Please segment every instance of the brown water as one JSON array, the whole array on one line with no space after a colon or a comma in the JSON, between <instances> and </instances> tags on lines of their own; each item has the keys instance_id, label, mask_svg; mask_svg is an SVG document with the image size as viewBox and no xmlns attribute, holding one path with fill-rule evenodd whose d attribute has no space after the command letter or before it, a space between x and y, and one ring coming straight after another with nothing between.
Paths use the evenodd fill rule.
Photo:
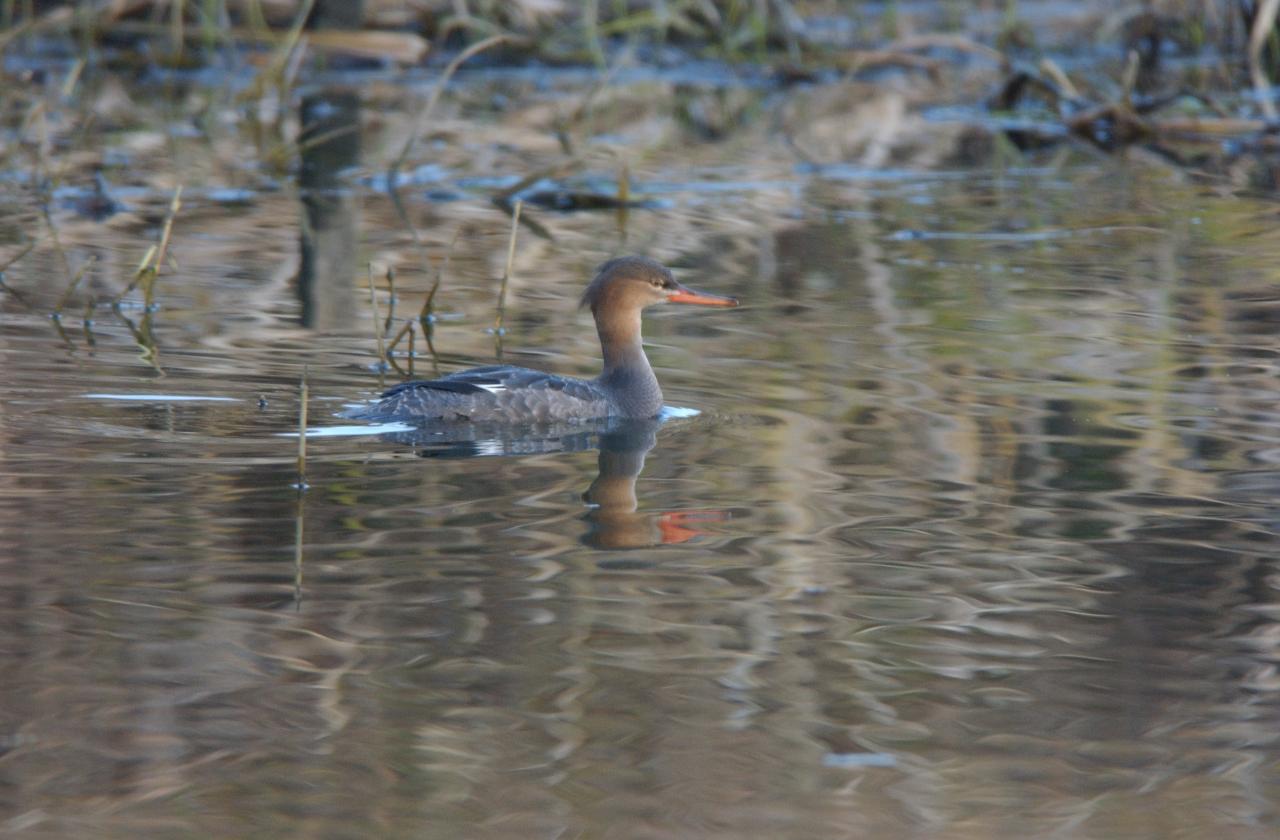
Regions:
<instances>
[{"instance_id":1,"label":"brown water","mask_svg":"<svg viewBox=\"0 0 1280 840\"><path fill-rule=\"evenodd\" d=\"M430 278L390 200L369 182L397 152L427 91L370 80L295 102L308 129L353 117L357 128L313 145L299 178L270 166L271 132L223 116L235 103L223 89L87 88L85 98L133 97L96 149L124 211L99 222L75 211L88 182L68 176L53 216L71 268L97 257L59 324L48 318L71 273L48 241L5 273L0 335L0 828L20 837L1271 838L1280 830L1280 412L1277 408L1280 231L1275 204L1159 165L1062 149L1022 157L1003 146L962 162L956 126L926 124L895 95L855 100L883 134L863 136L832 88L793 92L783 104L748 86L696 88L642 75L607 87L579 138L587 160L567 184L608 192L621 160L646 206L619 213L525 210L550 238L522 229L501 349L504 360L586 375L595 367L594 334L573 303L594 264L624 251L662 258L690 285L742 298L739 311L655 311L645 331L669 404L701 413L615 434L598 450L481 458L425 458L404 438L345 435L310 439L306 494L294 490L298 376L308 366L312 426L338 427L337 410L378 390L365 266L398 268L396 325L417 310ZM548 124L579 103L589 76L465 74L410 157L403 203L432 257L450 251L434 338L441 372L494 360L493 310L510 221L487 196L558 155ZM126 285L180 182L185 192L154 312L83 308ZM48 237L28 188L11 184L0 221L11 255L23 237ZM737 132L711 142L691 118L730 112ZM819 165L798 160L774 118L783 120ZM418 373L434 369L419 338Z\"/></svg>"}]
</instances>

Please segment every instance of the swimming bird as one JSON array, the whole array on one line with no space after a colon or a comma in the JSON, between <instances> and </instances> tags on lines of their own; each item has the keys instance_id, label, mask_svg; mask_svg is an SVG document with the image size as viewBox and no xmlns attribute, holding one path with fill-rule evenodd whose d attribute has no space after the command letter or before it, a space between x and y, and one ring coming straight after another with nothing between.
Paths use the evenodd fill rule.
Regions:
<instances>
[{"instance_id":1,"label":"swimming bird","mask_svg":"<svg viewBox=\"0 0 1280 840\"><path fill-rule=\"evenodd\" d=\"M502 365L474 368L429 381L406 381L386 391L374 403L345 413L347 417L382 422L464 421L511 424L559 422L615 417L644 418L657 416L663 405L662 391L643 349L641 335L641 311L654 304L675 303L730 308L739 304L734 298L698 292L685 287L659 262L640 256L625 256L605 262L584 292L580 305L591 308L603 354L603 369L598 377L589 380L567 377L521 367Z\"/></svg>"}]
</instances>

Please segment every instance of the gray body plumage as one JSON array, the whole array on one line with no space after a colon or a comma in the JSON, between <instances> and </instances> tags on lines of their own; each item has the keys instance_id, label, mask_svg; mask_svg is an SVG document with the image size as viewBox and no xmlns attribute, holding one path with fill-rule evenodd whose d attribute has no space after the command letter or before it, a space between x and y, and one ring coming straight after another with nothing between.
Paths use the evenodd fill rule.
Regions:
<instances>
[{"instance_id":1,"label":"gray body plumage","mask_svg":"<svg viewBox=\"0 0 1280 840\"><path fill-rule=\"evenodd\" d=\"M622 413L604 389L591 381L558 376L526 368L507 366L489 366L467 370L435 380L402 383L384 392L376 402L345 413L345 417L381 422L410 419L416 421L423 420L544 423L615 416Z\"/></svg>"}]
</instances>

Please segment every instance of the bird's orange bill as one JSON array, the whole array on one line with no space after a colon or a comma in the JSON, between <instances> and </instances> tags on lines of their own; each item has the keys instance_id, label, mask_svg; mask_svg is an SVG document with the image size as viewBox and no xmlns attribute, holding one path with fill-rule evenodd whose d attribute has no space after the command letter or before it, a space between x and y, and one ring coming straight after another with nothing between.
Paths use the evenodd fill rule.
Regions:
<instances>
[{"instance_id":1,"label":"bird's orange bill","mask_svg":"<svg viewBox=\"0 0 1280 840\"><path fill-rule=\"evenodd\" d=\"M722 296L699 292L686 287L680 286L677 290L667 296L667 300L671 303L678 303L725 307L734 307L738 305L737 299L730 297Z\"/></svg>"}]
</instances>

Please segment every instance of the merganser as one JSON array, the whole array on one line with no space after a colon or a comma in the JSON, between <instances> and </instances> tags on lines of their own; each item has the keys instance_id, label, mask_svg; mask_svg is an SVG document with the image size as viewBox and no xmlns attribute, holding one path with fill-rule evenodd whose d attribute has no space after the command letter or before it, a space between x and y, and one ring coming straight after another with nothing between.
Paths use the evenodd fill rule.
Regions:
<instances>
[{"instance_id":1,"label":"merganser","mask_svg":"<svg viewBox=\"0 0 1280 840\"><path fill-rule=\"evenodd\" d=\"M345 413L347 417L382 422L464 421L513 424L584 420L609 417L646 418L657 416L664 405L660 386L641 345L641 311L654 304L675 303L722 307L738 306L737 299L694 291L677 282L669 270L656 261L641 256L625 256L604 263L583 294L580 306L591 308L602 348L603 368L599 377L589 380L560 376L527 368L504 365L480 367L455 373L436 380L404 382L384 392L375 403Z\"/></svg>"}]
</instances>

